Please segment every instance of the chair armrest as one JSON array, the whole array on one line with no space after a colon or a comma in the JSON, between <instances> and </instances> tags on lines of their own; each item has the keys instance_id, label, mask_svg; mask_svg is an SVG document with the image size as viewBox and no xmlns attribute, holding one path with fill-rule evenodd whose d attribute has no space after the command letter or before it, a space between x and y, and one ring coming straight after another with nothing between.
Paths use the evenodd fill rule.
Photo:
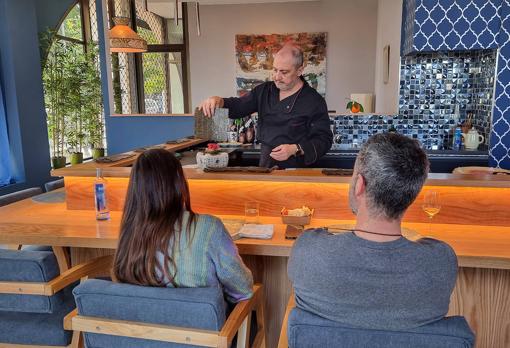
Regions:
<instances>
[{"instance_id":1,"label":"chair armrest","mask_svg":"<svg viewBox=\"0 0 510 348\"><path fill-rule=\"evenodd\" d=\"M72 325L72 319L78 315L78 310L76 307L75 309L66 315L63 320L63 326L65 330L73 330Z\"/></svg>"},{"instance_id":2,"label":"chair armrest","mask_svg":"<svg viewBox=\"0 0 510 348\"><path fill-rule=\"evenodd\" d=\"M278 348L288 348L288 338L287 334L288 318L292 309L295 307L295 297L293 289L290 295L285 314L281 329L280 336L278 344Z\"/></svg>"},{"instance_id":3,"label":"chair armrest","mask_svg":"<svg viewBox=\"0 0 510 348\"><path fill-rule=\"evenodd\" d=\"M113 261L113 255L109 255L107 256L103 256L81 264L75 266L59 275L59 276L47 283L51 289L52 295L57 292L71 284L79 280L84 277L93 276L102 272L106 269L111 268Z\"/></svg>"},{"instance_id":4,"label":"chair armrest","mask_svg":"<svg viewBox=\"0 0 510 348\"><path fill-rule=\"evenodd\" d=\"M7 294L14 294L37 295L51 296L53 295L67 286L87 276L91 276L99 273L110 267L113 261L113 255L108 255L77 265L66 271L50 281L45 283L39 282L0 282L0 293Z\"/></svg>"},{"instance_id":5,"label":"chair armrest","mask_svg":"<svg viewBox=\"0 0 510 348\"><path fill-rule=\"evenodd\" d=\"M219 335L223 340L223 344L227 346L229 345L245 320L251 313L254 309L262 312L263 300L263 287L259 284L255 284L253 288L253 294L252 298L240 302L235 306L233 311L230 314L222 328ZM264 328L262 315L258 313L257 320L259 324L259 331L262 330L262 336L264 336Z\"/></svg>"}]
</instances>

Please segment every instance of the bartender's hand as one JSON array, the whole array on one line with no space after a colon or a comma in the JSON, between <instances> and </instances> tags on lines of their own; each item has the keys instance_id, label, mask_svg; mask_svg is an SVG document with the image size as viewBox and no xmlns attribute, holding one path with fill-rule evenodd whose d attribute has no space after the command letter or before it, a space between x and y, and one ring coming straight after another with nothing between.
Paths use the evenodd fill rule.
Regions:
<instances>
[{"instance_id":1,"label":"bartender's hand","mask_svg":"<svg viewBox=\"0 0 510 348\"><path fill-rule=\"evenodd\" d=\"M287 160L291 156L295 155L298 149L297 145L293 144L283 144L274 148L270 154L270 158L271 157L277 161L283 161Z\"/></svg>"},{"instance_id":2,"label":"bartender's hand","mask_svg":"<svg viewBox=\"0 0 510 348\"><path fill-rule=\"evenodd\" d=\"M224 99L218 96L213 96L208 98L202 102L199 108L201 109L206 117L212 117L214 114L216 108L222 108L224 105Z\"/></svg>"}]
</instances>

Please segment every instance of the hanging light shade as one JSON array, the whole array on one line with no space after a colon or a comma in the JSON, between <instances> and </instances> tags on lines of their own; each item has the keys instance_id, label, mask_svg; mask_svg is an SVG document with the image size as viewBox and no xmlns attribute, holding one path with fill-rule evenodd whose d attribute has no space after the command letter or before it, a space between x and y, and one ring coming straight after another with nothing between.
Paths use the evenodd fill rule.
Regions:
<instances>
[{"instance_id":1,"label":"hanging light shade","mask_svg":"<svg viewBox=\"0 0 510 348\"><path fill-rule=\"evenodd\" d=\"M110 46L111 52L119 52L132 53L147 52L147 42L129 27L130 18L124 17L114 17L113 20L115 25L109 32L110 42Z\"/></svg>"}]
</instances>

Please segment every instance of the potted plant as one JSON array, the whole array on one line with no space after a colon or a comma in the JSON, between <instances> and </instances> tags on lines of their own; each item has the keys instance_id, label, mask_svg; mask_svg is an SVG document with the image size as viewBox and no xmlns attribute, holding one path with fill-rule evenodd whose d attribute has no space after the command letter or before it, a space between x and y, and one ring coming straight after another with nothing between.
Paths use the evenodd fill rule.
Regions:
<instances>
[{"instance_id":1,"label":"potted plant","mask_svg":"<svg viewBox=\"0 0 510 348\"><path fill-rule=\"evenodd\" d=\"M355 113L364 112L364 109L362 105L356 101L348 99L348 102L345 108L351 111L351 113Z\"/></svg>"},{"instance_id":2,"label":"potted plant","mask_svg":"<svg viewBox=\"0 0 510 348\"><path fill-rule=\"evenodd\" d=\"M202 152L198 152L196 158L198 168L203 169L207 167L212 168L220 168L227 167L229 158L228 153L221 150L218 144L214 143L209 143L206 149Z\"/></svg>"},{"instance_id":3,"label":"potted plant","mask_svg":"<svg viewBox=\"0 0 510 348\"><path fill-rule=\"evenodd\" d=\"M54 170L66 166L66 158L64 154L64 150L66 127L65 117L66 111L65 101L67 97L68 90L64 88L66 56L65 48L62 42L58 41L55 42L52 50L48 50L52 45L55 32L50 30L41 35L41 48L46 50L48 54L44 58L41 63L43 68L43 85L45 92L45 103L47 119L49 141L52 151L51 163Z\"/></svg>"},{"instance_id":4,"label":"potted plant","mask_svg":"<svg viewBox=\"0 0 510 348\"><path fill-rule=\"evenodd\" d=\"M81 163L83 159L83 149L84 145L90 144L94 158L104 156L104 123L100 77L99 72L97 45L89 45L85 51L81 45L72 44L58 39L54 30L48 30L41 36L43 76L49 136L53 155L54 169L59 166L58 158L64 154L64 146L66 145L72 164Z\"/></svg>"},{"instance_id":5,"label":"potted plant","mask_svg":"<svg viewBox=\"0 0 510 348\"><path fill-rule=\"evenodd\" d=\"M85 60L82 72L83 76L82 87L82 96L86 102L82 106L82 115L85 122L85 132L92 151L92 158L96 159L105 155L104 142L104 125L105 127L103 108L101 85L99 70L98 52L97 45L90 44L85 55Z\"/></svg>"},{"instance_id":6,"label":"potted plant","mask_svg":"<svg viewBox=\"0 0 510 348\"><path fill-rule=\"evenodd\" d=\"M67 116L67 121L66 142L70 156L70 161L73 165L83 162L83 146L86 139L85 126L85 112L88 102L85 95L83 87L85 78L86 60L83 53L77 53L73 62L68 62L66 71L67 77L64 81L66 87L69 91L66 102ZM67 49L73 51L72 46Z\"/></svg>"}]
</instances>

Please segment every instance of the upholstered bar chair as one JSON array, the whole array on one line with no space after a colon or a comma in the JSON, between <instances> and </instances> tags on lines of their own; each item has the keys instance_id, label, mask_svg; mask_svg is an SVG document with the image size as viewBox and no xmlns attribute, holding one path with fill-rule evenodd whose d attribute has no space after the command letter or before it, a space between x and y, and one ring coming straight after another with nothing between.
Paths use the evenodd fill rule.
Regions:
<instances>
[{"instance_id":1,"label":"upholstered bar chair","mask_svg":"<svg viewBox=\"0 0 510 348\"><path fill-rule=\"evenodd\" d=\"M438 321L418 328L398 331L388 331L350 328L320 317L295 307L294 295L291 295L282 327L278 348L326 348L331 347L340 348L344 347L353 348L400 348L404 347L423 348L463 348L474 347L475 337L464 317L460 316L447 317Z\"/></svg>"},{"instance_id":2,"label":"upholstered bar chair","mask_svg":"<svg viewBox=\"0 0 510 348\"><path fill-rule=\"evenodd\" d=\"M64 179L62 178L63 179L59 179L52 181L48 182L44 184L45 190L45 192L48 192L56 190L64 187Z\"/></svg>"},{"instance_id":3,"label":"upholstered bar chair","mask_svg":"<svg viewBox=\"0 0 510 348\"><path fill-rule=\"evenodd\" d=\"M63 329L63 318L76 307L72 293L72 289L80 279L90 275L101 273L111 268L112 256L103 257L86 263L81 264L61 273L55 254L51 251L11 250L0 250L0 347L53 347L58 346L69 347L72 342L72 332Z\"/></svg>"},{"instance_id":4,"label":"upholstered bar chair","mask_svg":"<svg viewBox=\"0 0 510 348\"><path fill-rule=\"evenodd\" d=\"M92 279L81 283L74 291L77 308L65 320L66 328L83 332L86 348L108 347L139 348L184 347L229 347L234 337L238 332L237 347L249 347L251 313L256 310L257 326L257 333L253 341L252 347L265 347L265 339L263 313L263 301L262 286L254 285L254 294L251 299L239 302L227 318L225 312L225 301L221 288L173 288L149 287L117 283L96 279Z\"/></svg>"},{"instance_id":5,"label":"upholstered bar chair","mask_svg":"<svg viewBox=\"0 0 510 348\"><path fill-rule=\"evenodd\" d=\"M18 191L8 194L0 196L0 207L9 204L40 194L43 193L42 189L39 187L33 187L31 188L30 188Z\"/></svg>"}]
</instances>

